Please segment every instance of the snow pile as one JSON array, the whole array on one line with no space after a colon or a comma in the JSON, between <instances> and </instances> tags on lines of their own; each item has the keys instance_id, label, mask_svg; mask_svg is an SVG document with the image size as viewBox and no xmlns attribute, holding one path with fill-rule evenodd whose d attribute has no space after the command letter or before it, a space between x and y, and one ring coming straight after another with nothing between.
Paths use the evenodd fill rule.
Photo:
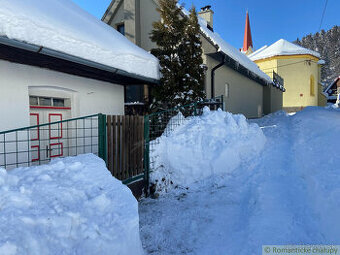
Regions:
<instances>
[{"instance_id":1,"label":"snow pile","mask_svg":"<svg viewBox=\"0 0 340 255\"><path fill-rule=\"evenodd\" d=\"M114 29L94 17L69 0L2 0L0 7L0 36L5 36L9 38L48 48L92 61L128 72L155 79L159 79L159 67L158 60L153 56L132 43L126 38Z\"/></svg>"},{"instance_id":2,"label":"snow pile","mask_svg":"<svg viewBox=\"0 0 340 255\"><path fill-rule=\"evenodd\" d=\"M170 186L183 186L187 187L193 183L206 179L213 176L226 174L230 173L243 164L251 165L251 161L260 154L264 147L266 140L260 128L255 124L248 124L244 115L235 115L222 111L211 111L206 107L202 116L198 117L191 117L186 119L183 124L176 128L169 135L164 135L153 142L151 158L155 161L152 167L151 181L156 184L158 189L166 189Z\"/></svg>"},{"instance_id":3,"label":"snow pile","mask_svg":"<svg viewBox=\"0 0 340 255\"><path fill-rule=\"evenodd\" d=\"M48 165L28 168L18 168L7 173L4 169L0 169L0 254L12 255L65 254L120 254L143 254L139 233L139 222L137 202L127 187L111 176L103 161L94 155L90 154L76 157L56 160Z\"/></svg>"},{"instance_id":4,"label":"snow pile","mask_svg":"<svg viewBox=\"0 0 340 255\"><path fill-rule=\"evenodd\" d=\"M319 53L302 47L287 41L283 39L281 39L269 46L265 46L261 48L248 56L253 61L267 58L275 56L290 55L311 55L320 58L320 54Z\"/></svg>"}]
</instances>

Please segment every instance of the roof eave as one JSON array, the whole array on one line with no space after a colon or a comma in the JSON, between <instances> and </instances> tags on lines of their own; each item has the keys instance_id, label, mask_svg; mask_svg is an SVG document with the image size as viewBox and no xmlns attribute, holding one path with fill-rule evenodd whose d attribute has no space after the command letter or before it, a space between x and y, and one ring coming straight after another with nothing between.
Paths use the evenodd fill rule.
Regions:
<instances>
[{"instance_id":1,"label":"roof eave","mask_svg":"<svg viewBox=\"0 0 340 255\"><path fill-rule=\"evenodd\" d=\"M28 51L56 58L83 65L96 69L108 72L130 78L142 81L146 84L159 84L159 80L127 72L123 70L102 64L65 53L48 48L12 39L7 38L9 37L0 36L0 44L1 44Z\"/></svg>"},{"instance_id":2,"label":"roof eave","mask_svg":"<svg viewBox=\"0 0 340 255\"><path fill-rule=\"evenodd\" d=\"M228 55L225 53L221 51L217 51L219 52L207 54L210 56L215 59L218 60L222 59L223 57L226 58L227 61L225 63L227 66L250 79L262 85L263 86L267 86L272 84L272 82L270 82L251 71L247 68L245 67L241 64L236 61Z\"/></svg>"},{"instance_id":3,"label":"roof eave","mask_svg":"<svg viewBox=\"0 0 340 255\"><path fill-rule=\"evenodd\" d=\"M321 59L321 56L317 56L310 54L305 53L303 54L295 54L297 53L293 54L294 53L290 54L284 54L270 55L265 57L259 58L252 58L250 57L251 60L254 61L264 60L277 57L283 56L287 57L289 56L293 56L302 55L300 56L306 55L316 58Z\"/></svg>"}]
</instances>

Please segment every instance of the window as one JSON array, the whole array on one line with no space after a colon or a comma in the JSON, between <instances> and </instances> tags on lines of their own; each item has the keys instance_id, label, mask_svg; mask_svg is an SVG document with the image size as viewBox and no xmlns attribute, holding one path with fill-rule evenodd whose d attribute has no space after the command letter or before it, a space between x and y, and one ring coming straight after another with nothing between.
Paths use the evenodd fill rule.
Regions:
<instances>
[{"instance_id":1,"label":"window","mask_svg":"<svg viewBox=\"0 0 340 255\"><path fill-rule=\"evenodd\" d=\"M229 85L227 82L225 85L225 97L228 98L229 98Z\"/></svg>"},{"instance_id":2,"label":"window","mask_svg":"<svg viewBox=\"0 0 340 255\"><path fill-rule=\"evenodd\" d=\"M313 75L311 75L310 78L310 94L311 96L315 96L315 80Z\"/></svg>"},{"instance_id":3,"label":"window","mask_svg":"<svg viewBox=\"0 0 340 255\"><path fill-rule=\"evenodd\" d=\"M126 103L134 103L138 102L140 103L144 102L144 98L143 87L142 85L131 85L126 87Z\"/></svg>"},{"instance_id":4,"label":"window","mask_svg":"<svg viewBox=\"0 0 340 255\"><path fill-rule=\"evenodd\" d=\"M65 101L64 99L54 98L53 99L53 106L56 107L65 107Z\"/></svg>"},{"instance_id":5,"label":"window","mask_svg":"<svg viewBox=\"0 0 340 255\"><path fill-rule=\"evenodd\" d=\"M118 25L117 26L117 31L123 35L125 35L125 25L124 24L120 24Z\"/></svg>"},{"instance_id":6,"label":"window","mask_svg":"<svg viewBox=\"0 0 340 255\"><path fill-rule=\"evenodd\" d=\"M52 106L52 103L51 98L45 97L40 97L39 100L39 105L42 106Z\"/></svg>"},{"instance_id":7,"label":"window","mask_svg":"<svg viewBox=\"0 0 340 255\"><path fill-rule=\"evenodd\" d=\"M32 96L30 96L30 105L37 106L38 104L38 97Z\"/></svg>"},{"instance_id":8,"label":"window","mask_svg":"<svg viewBox=\"0 0 340 255\"><path fill-rule=\"evenodd\" d=\"M70 99L57 98L45 97L34 96L30 96L29 99L30 106L35 106L54 107L70 107Z\"/></svg>"}]
</instances>

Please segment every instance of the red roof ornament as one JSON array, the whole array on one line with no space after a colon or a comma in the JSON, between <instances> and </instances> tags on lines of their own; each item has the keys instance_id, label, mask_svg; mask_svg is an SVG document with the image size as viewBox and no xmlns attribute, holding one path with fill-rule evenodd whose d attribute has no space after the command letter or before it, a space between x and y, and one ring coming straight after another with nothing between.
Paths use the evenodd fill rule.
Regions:
<instances>
[{"instance_id":1,"label":"red roof ornament","mask_svg":"<svg viewBox=\"0 0 340 255\"><path fill-rule=\"evenodd\" d=\"M245 28L244 41L243 45L242 52L247 52L249 49L250 46L252 50L253 48L253 44L251 32L249 17L248 11L247 10L246 17L246 23Z\"/></svg>"}]
</instances>

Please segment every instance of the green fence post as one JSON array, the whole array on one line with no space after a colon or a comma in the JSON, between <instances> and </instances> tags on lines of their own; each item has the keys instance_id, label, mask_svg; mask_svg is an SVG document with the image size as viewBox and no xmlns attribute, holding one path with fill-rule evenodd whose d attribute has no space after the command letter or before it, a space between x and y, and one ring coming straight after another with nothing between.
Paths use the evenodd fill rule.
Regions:
<instances>
[{"instance_id":1,"label":"green fence post","mask_svg":"<svg viewBox=\"0 0 340 255\"><path fill-rule=\"evenodd\" d=\"M145 115L147 116L144 116L144 144L145 148L144 153L144 174L145 186L145 190L146 196L148 195L149 183L150 165L150 135L149 130L150 132L149 121L149 115Z\"/></svg>"},{"instance_id":2,"label":"green fence post","mask_svg":"<svg viewBox=\"0 0 340 255\"><path fill-rule=\"evenodd\" d=\"M195 103L194 106L194 116L197 116L198 115L197 110L197 103Z\"/></svg>"},{"instance_id":3,"label":"green fence post","mask_svg":"<svg viewBox=\"0 0 340 255\"><path fill-rule=\"evenodd\" d=\"M98 156L104 160L107 165L107 142L106 119L106 115L102 114L98 114Z\"/></svg>"}]
</instances>

